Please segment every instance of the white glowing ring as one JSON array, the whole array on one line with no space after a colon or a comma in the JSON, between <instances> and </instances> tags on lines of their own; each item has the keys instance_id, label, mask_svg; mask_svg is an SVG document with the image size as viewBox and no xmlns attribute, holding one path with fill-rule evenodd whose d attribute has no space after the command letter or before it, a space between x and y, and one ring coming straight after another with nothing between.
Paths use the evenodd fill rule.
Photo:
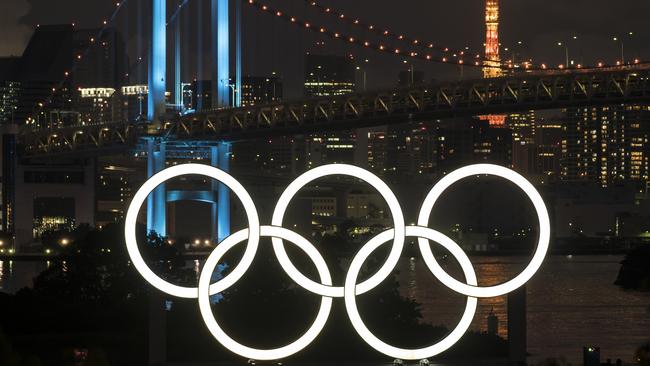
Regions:
<instances>
[{"instance_id":1,"label":"white glowing ring","mask_svg":"<svg viewBox=\"0 0 650 366\"><path fill-rule=\"evenodd\" d=\"M198 298L201 314L209 330L218 341L234 353L254 360L274 360L289 357L309 345L323 329L329 315L334 297L344 297L347 312L354 328L369 345L382 353L395 358L413 360L429 358L446 350L459 340L469 327L477 306L477 298L499 296L515 290L527 282L539 268L548 250L550 235L550 222L545 204L537 191L525 178L509 169L494 165L472 165L453 172L441 180L426 197L419 215L418 226L405 226L402 210L394 194L383 181L368 171L349 165L330 165L317 168L301 176L288 187L279 200L273 215L273 226L260 226L258 215L253 202L246 190L231 176L221 170L205 165L187 164L173 167L156 174L138 190L127 212L125 230L127 249L132 262L145 279L155 287L170 295L187 298ZM198 288L180 287L167 282L153 273L144 261L138 249L135 232L138 211L151 192L160 184L174 177L191 174L203 175L217 180L229 187L241 199L249 221L249 228L233 234L220 243L209 257L201 273ZM475 175L494 175L507 179L522 189L532 201L538 215L540 227L539 242L530 263L521 274L506 283L491 287L479 287L471 262L459 246L446 236L427 227L433 205L446 189L460 180ZM258 249L260 236L272 237L274 250L284 271L299 285L312 293L322 296L320 309L314 322L307 332L294 342L281 348L265 350L250 348L234 341L219 326L212 313L209 296L224 291L234 285L250 267ZM369 331L363 322L356 306L356 295L362 294L376 287L387 278L397 265L407 236L417 237L424 262L435 277L452 290L469 297L461 321L450 334L441 341L431 346L419 349L402 349L386 344ZM348 175L365 181L375 188L386 200L391 212L395 227L378 235L365 244L353 259L342 287L334 287L326 263L316 248L307 240L295 232L280 227L290 201L300 189L314 180L330 175ZM283 239L291 242L303 250L316 265L321 282L317 283L304 276L291 262L283 245ZM226 252L247 239L248 243L242 260L230 274L213 284L209 284L215 267ZM461 265L467 284L461 282L448 275L436 261L429 244L430 240L437 242L450 251ZM370 254L392 239L393 246L385 264L369 279L357 285L359 272Z\"/></svg>"},{"instance_id":2,"label":"white glowing ring","mask_svg":"<svg viewBox=\"0 0 650 366\"><path fill-rule=\"evenodd\" d=\"M477 307L477 297L468 297L467 303L461 319L453 331L442 340L433 345L418 349L405 349L392 346L377 338L365 325L359 314L356 302L355 288L357 279L364 263L372 252L392 238L394 234L391 229L375 237L362 247L352 261L345 280L345 306L352 325L365 342L378 351L391 357L404 360L418 360L430 358L443 352L455 344L464 334L470 326ZM407 226L406 231L406 236L411 237L425 238L441 244L455 257L462 269L467 282L471 285L477 285L477 279L472 265L469 259L459 246L449 238L444 235L429 228L412 226Z\"/></svg>"},{"instance_id":3,"label":"white glowing ring","mask_svg":"<svg viewBox=\"0 0 650 366\"><path fill-rule=\"evenodd\" d=\"M539 219L539 238L536 250L528 266L516 277L502 284L489 287L479 287L475 285L465 284L455 279L445 272L437 262L429 246L427 239L422 238L418 239L421 253L425 262L433 274L446 286L456 292L464 295L482 298L489 297L497 297L518 289L531 279L541 266L549 248L550 234L550 221L547 209L542 198L533 185L522 176L514 171L500 166L487 164L480 164L465 167L452 172L435 185L425 199L419 215L418 225L424 227L428 226L430 215L434 205L443 192L452 185L465 178L480 175L494 175L508 180L516 185L525 192L532 202Z\"/></svg>"},{"instance_id":4,"label":"white glowing ring","mask_svg":"<svg viewBox=\"0 0 650 366\"><path fill-rule=\"evenodd\" d=\"M318 335L325 325L329 316L333 301L332 297L322 297L321 305L315 320L311 327L297 340L290 344L280 348L263 350L248 347L235 341L222 330L212 313L209 295L209 289L212 273L225 253L249 235L246 229L231 236L219 244L207 259L200 276L198 288L199 294L198 300L201 314L209 330L217 341L231 351L243 357L261 361L276 360L286 358L300 351L309 345ZM324 260L318 251L310 242L294 232L283 228L268 226L261 226L261 236L268 237L278 237L293 243L305 252L315 264L321 281L326 285L332 285L331 276ZM230 286L219 286L225 290Z\"/></svg>"},{"instance_id":5,"label":"white glowing ring","mask_svg":"<svg viewBox=\"0 0 650 366\"><path fill-rule=\"evenodd\" d=\"M390 188L379 178L371 172L354 166L342 164L324 165L313 169L297 178L284 192L278 201L272 217L272 225L281 227L286 210L291 200L303 187L317 179L333 175L344 175L354 177L364 181L377 190L386 200L394 222L394 231L393 246L385 264L372 276L357 287L358 294L362 294L374 288L388 277L399 261L405 243L405 224L402 209L396 197ZM330 297L344 297L344 288L329 286L317 283L303 275L293 264L287 254L281 239L273 238L273 248L282 267L290 277L300 286L313 293Z\"/></svg>"},{"instance_id":6,"label":"white glowing ring","mask_svg":"<svg viewBox=\"0 0 650 366\"><path fill-rule=\"evenodd\" d=\"M260 232L260 225L257 210L249 194L239 182L227 173L211 166L198 164L183 164L166 169L152 176L136 193L128 209L125 221L125 237L127 250L132 263L141 275L153 286L163 292L173 296L184 298L198 298L197 287L186 287L175 285L164 280L157 275L148 267L139 250L136 235L136 228L138 213L142 205L152 191L159 185L178 176L189 175L201 175L217 180L230 188L240 199L245 210L249 223L249 229L248 244L242 259L236 268L225 278L221 282L226 284L235 282L245 274L254 259L259 244ZM218 287L213 285L209 288L212 295L221 291Z\"/></svg>"}]
</instances>

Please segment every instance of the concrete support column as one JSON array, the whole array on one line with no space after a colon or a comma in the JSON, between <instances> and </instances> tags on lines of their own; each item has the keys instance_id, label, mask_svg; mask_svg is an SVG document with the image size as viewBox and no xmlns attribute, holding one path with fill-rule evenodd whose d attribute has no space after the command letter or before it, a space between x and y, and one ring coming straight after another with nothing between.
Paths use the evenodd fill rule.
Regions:
<instances>
[{"instance_id":1,"label":"concrete support column","mask_svg":"<svg viewBox=\"0 0 650 366\"><path fill-rule=\"evenodd\" d=\"M231 232L230 207L230 190L223 184L219 183L218 188L218 242L220 242L229 236ZM219 144L218 152L219 162L219 168L226 172L230 172L230 163L231 149L232 147L230 143L223 142Z\"/></svg>"},{"instance_id":2,"label":"concrete support column","mask_svg":"<svg viewBox=\"0 0 650 366\"><path fill-rule=\"evenodd\" d=\"M166 70L166 0L152 0L152 27L151 42L149 50L148 89L148 120L155 123L159 123L165 112Z\"/></svg>"},{"instance_id":3,"label":"concrete support column","mask_svg":"<svg viewBox=\"0 0 650 366\"><path fill-rule=\"evenodd\" d=\"M211 5L211 22L212 44L212 63L211 67L212 73L212 85L211 90L212 108L227 108L231 106L230 97L231 92L230 69L230 43L229 20L229 0L212 0Z\"/></svg>"},{"instance_id":4,"label":"concrete support column","mask_svg":"<svg viewBox=\"0 0 650 366\"><path fill-rule=\"evenodd\" d=\"M174 69L174 95L175 99L174 103L179 110L179 111L183 112L183 96L182 92L181 67L181 17L177 16L174 21Z\"/></svg>"},{"instance_id":5,"label":"concrete support column","mask_svg":"<svg viewBox=\"0 0 650 366\"><path fill-rule=\"evenodd\" d=\"M162 236L166 236L166 190L164 182L156 188L149 196L147 200L147 229L148 233L153 231ZM147 142L148 159L147 164L147 173L149 178L165 168L166 153L164 143L150 138Z\"/></svg>"},{"instance_id":6,"label":"concrete support column","mask_svg":"<svg viewBox=\"0 0 650 366\"><path fill-rule=\"evenodd\" d=\"M236 23L235 30L235 86L236 90L234 103L232 104L236 107L242 107L242 35L242 1L235 1L235 21Z\"/></svg>"}]
</instances>

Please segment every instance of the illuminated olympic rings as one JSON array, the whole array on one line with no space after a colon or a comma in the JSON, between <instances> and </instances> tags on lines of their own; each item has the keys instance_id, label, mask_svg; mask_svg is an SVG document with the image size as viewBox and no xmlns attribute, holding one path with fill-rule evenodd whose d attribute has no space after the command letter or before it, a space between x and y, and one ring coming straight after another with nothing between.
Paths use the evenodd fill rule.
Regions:
<instances>
[{"instance_id":1,"label":"illuminated olympic rings","mask_svg":"<svg viewBox=\"0 0 650 366\"><path fill-rule=\"evenodd\" d=\"M470 326L477 307L477 298L500 296L520 288L538 271L548 251L550 236L550 221L546 207L540 195L530 182L516 172L500 166L485 164L467 166L451 173L434 186L425 199L419 215L417 226L406 226L400 205L394 194L384 182L369 171L353 166L340 164L328 165L310 170L292 182L279 199L272 217L272 226L261 226L256 208L249 194L239 182L227 173L211 166L195 164L186 164L168 168L150 178L136 193L128 209L125 225L125 236L128 253L134 266L150 285L172 296L198 299L200 312L209 330L216 340L232 352L247 358L261 361L287 358L308 346L318 335L326 323L332 306L333 298L343 298L352 325L365 342L378 351L393 358L408 360L417 360L432 357L445 351L458 341ZM249 223L248 228L234 233L220 243L209 256L200 275L198 287L183 287L172 284L159 277L148 267L139 250L136 235L136 221L142 204L156 187L170 179L185 175L200 175L214 179L226 185L242 202ZM512 280L496 286L479 287L475 272L469 258L455 242L443 234L428 228L431 211L439 197L453 184L466 177L491 175L503 178L517 185L531 199L539 220L539 238L535 252L528 266ZM224 291L236 284L250 267L256 254L261 237L271 237L275 253L284 271L302 288L323 298L315 320L309 329L293 343L276 349L256 349L240 344L225 333L214 318L210 302L210 296ZM406 237L417 238L424 262L435 277L452 290L468 297L462 318L451 333L434 345L418 349L402 349L387 344L375 336L364 324L356 306L356 296L372 290L388 277L396 266L403 250ZM376 189L386 200L393 220L393 228L385 231L372 238L363 246L352 260L343 286L334 286L326 263L314 245L299 234L282 227L284 215L292 199L301 188L317 179L333 175L343 175L360 179ZM320 283L310 280L294 266L285 250L284 241L297 246L312 260L319 274ZM460 265L465 278L465 284L448 275L437 262L430 247L430 241L440 244L452 254ZM245 241L247 245L241 261L227 276L211 284L212 274L221 259L230 249ZM375 274L357 285L358 277L367 258L376 250L389 242L393 243L387 260Z\"/></svg>"}]
</instances>

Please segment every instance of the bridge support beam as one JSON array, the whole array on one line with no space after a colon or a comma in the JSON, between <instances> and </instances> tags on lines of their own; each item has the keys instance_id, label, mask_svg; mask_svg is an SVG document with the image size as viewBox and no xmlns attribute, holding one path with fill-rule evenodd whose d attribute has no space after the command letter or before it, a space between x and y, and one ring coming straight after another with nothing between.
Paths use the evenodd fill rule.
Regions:
<instances>
[{"instance_id":1,"label":"bridge support beam","mask_svg":"<svg viewBox=\"0 0 650 366\"><path fill-rule=\"evenodd\" d=\"M212 73L212 85L211 90L212 108L227 108L231 106L231 101L230 96L231 92L230 67L230 35L229 12L229 0L211 0L211 23L212 45L212 63L211 67Z\"/></svg>"},{"instance_id":2,"label":"bridge support beam","mask_svg":"<svg viewBox=\"0 0 650 366\"><path fill-rule=\"evenodd\" d=\"M147 200L147 233L154 232L162 236L167 236L166 223L166 205L167 197L165 184L163 183L156 188L149 196ZM165 169L165 163L166 157L165 144L155 139L148 139L147 142L147 172L148 178Z\"/></svg>"},{"instance_id":3,"label":"bridge support beam","mask_svg":"<svg viewBox=\"0 0 650 366\"><path fill-rule=\"evenodd\" d=\"M158 124L165 113L166 70L166 4L166 0L152 0L152 29L151 44L149 50L148 85L148 120Z\"/></svg>"}]
</instances>

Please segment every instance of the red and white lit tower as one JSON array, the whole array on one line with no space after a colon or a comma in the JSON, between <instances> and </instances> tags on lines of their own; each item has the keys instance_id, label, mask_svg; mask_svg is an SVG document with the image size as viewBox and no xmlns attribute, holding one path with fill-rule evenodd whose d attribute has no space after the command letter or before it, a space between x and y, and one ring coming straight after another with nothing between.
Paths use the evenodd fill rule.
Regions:
<instances>
[{"instance_id":1,"label":"red and white lit tower","mask_svg":"<svg viewBox=\"0 0 650 366\"><path fill-rule=\"evenodd\" d=\"M497 67L500 65L499 42L499 0L486 0L486 30L485 53L486 60L485 63L486 66L483 71L485 78L497 77L502 76L502 70Z\"/></svg>"},{"instance_id":2,"label":"red and white lit tower","mask_svg":"<svg viewBox=\"0 0 650 366\"><path fill-rule=\"evenodd\" d=\"M484 78L493 78L503 76L503 71L499 68L500 64L499 41L499 0L486 0L486 19L485 64L483 71ZM506 115L488 115L486 116L480 116L480 119L489 121L490 126L495 127L503 127L505 124Z\"/></svg>"}]
</instances>

